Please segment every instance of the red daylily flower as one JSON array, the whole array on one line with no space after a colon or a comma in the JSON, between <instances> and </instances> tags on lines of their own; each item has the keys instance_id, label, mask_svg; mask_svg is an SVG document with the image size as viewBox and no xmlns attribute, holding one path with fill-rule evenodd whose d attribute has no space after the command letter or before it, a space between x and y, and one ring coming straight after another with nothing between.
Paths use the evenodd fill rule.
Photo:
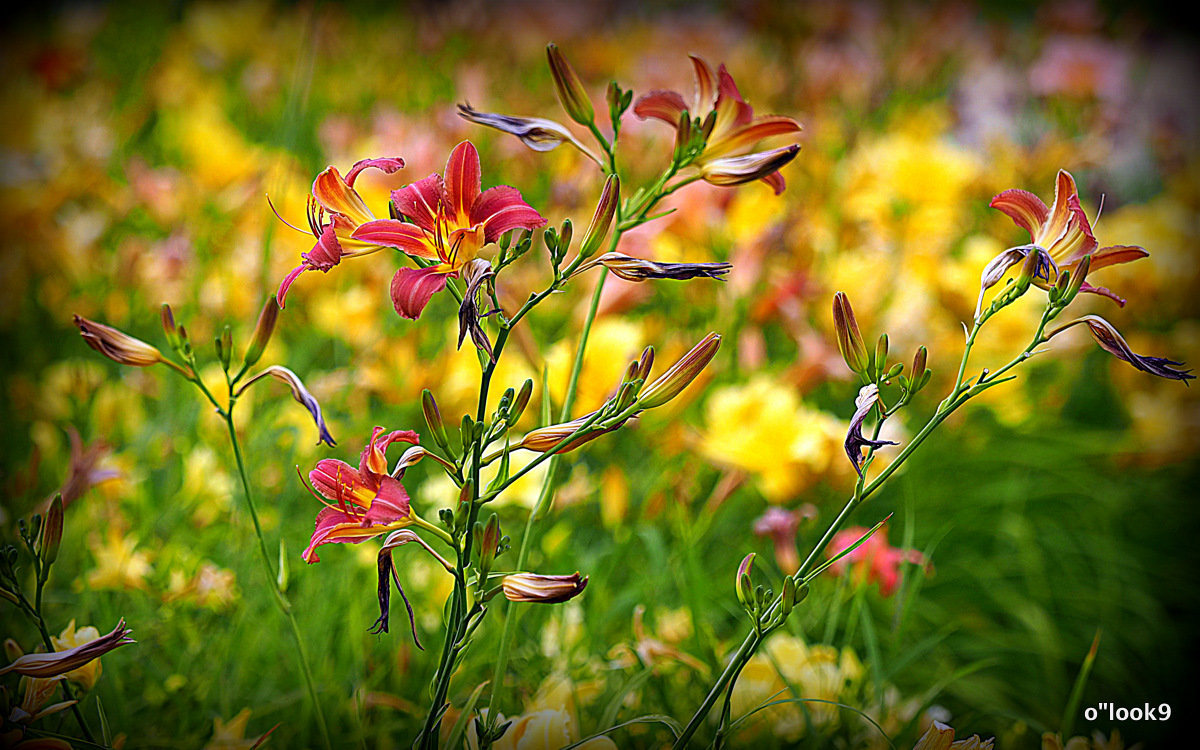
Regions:
<instances>
[{"instance_id":1,"label":"red daylily flower","mask_svg":"<svg viewBox=\"0 0 1200 750\"><path fill-rule=\"evenodd\" d=\"M308 217L310 230L317 241L310 252L301 254L302 263L288 274L281 283L277 295L278 305L282 308L289 288L299 275L308 270L327 272L339 263L343 257L352 257L374 253L384 248L353 239L352 233L358 226L375 218L353 187L357 177L365 168L376 168L389 175L404 167L404 161L397 157L385 157L359 161L353 165L344 178L334 166L327 167L314 181L308 201Z\"/></svg>"},{"instance_id":2,"label":"red daylily flower","mask_svg":"<svg viewBox=\"0 0 1200 750\"><path fill-rule=\"evenodd\" d=\"M302 557L308 563L319 562L315 547L329 543L358 542L404 528L418 521L411 508L409 496L401 483L389 474L386 450L394 442L418 443L418 434L410 430L398 430L384 434L384 427L375 427L371 438L362 451L358 470L338 459L322 459L308 475L313 487L320 495L337 505L327 504L317 515L314 533Z\"/></svg>"},{"instance_id":3,"label":"red daylily flower","mask_svg":"<svg viewBox=\"0 0 1200 750\"><path fill-rule=\"evenodd\" d=\"M1066 170L1060 170L1057 176L1053 208L1049 208L1036 195L1021 189L1009 189L995 196L988 205L1000 210L1031 235L1033 244L1046 251L1057 268L1054 279L1035 279L1035 283L1044 288L1052 286L1059 272L1070 268L1073 276L1079 263L1086 255L1091 255L1090 272L1106 266L1133 261L1150 255L1143 247L1131 245L1115 245L1097 249L1098 244L1089 221L1080 203L1075 179ZM1107 296L1123 306L1126 301L1104 287L1096 287L1084 282L1079 290Z\"/></svg>"},{"instance_id":4,"label":"red daylily flower","mask_svg":"<svg viewBox=\"0 0 1200 750\"><path fill-rule=\"evenodd\" d=\"M773 136L797 134L803 129L797 121L789 117L776 115L755 117L752 108L742 97L723 63L715 73L704 60L692 54L691 58L696 78L696 90L693 104L689 107L680 93L667 90L652 91L640 97L634 106L634 113L642 119L652 118L659 119L678 130L683 112L706 123L709 117L714 117L703 152L691 163L699 169L706 180L719 185L741 184L721 176L726 173L725 160L740 157L760 140ZM779 194L785 189L785 182L777 169L795 156L798 147L792 145L790 156L780 155L770 160L775 169L761 178Z\"/></svg>"},{"instance_id":5,"label":"red daylily flower","mask_svg":"<svg viewBox=\"0 0 1200 750\"><path fill-rule=\"evenodd\" d=\"M395 211L408 220L388 219L365 221L353 231L352 238L365 243L396 248L412 256L437 262L424 268L399 268L392 281L391 292L394 305L401 317L417 319L432 295L445 287L448 276L456 276L473 259L484 245L494 242L504 233L517 228L534 229L544 226L548 221L523 200L518 190L508 186L497 186L481 192L481 170L478 152L470 141L462 141L450 154L444 175L434 174L391 193Z\"/></svg>"},{"instance_id":6,"label":"red daylily flower","mask_svg":"<svg viewBox=\"0 0 1200 750\"><path fill-rule=\"evenodd\" d=\"M829 570L832 575L844 575L850 568L858 581L878 581L881 596L888 597L895 593L900 581L900 565L905 562L928 566L926 558L917 550L896 548L888 545L886 528L880 528L860 546L831 565ZM833 557L855 544L869 530L862 527L851 527L836 534L829 546L827 556Z\"/></svg>"}]
</instances>

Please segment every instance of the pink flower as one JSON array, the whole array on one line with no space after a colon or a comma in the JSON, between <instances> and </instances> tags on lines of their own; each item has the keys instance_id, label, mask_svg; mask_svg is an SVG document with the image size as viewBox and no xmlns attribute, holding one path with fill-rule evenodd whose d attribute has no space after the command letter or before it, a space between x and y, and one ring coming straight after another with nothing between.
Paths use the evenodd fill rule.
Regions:
<instances>
[{"instance_id":1,"label":"pink flower","mask_svg":"<svg viewBox=\"0 0 1200 750\"><path fill-rule=\"evenodd\" d=\"M844 575L851 567L856 581L879 582L880 594L885 597L891 596L897 589L900 579L900 565L904 562L921 565L928 564L925 558L918 550L894 548L888 544L886 528L880 528L865 542L852 552L833 563L829 569L832 575ZM853 545L870 530L862 527L851 527L836 534L827 551L827 557L832 558Z\"/></svg>"},{"instance_id":2,"label":"pink flower","mask_svg":"<svg viewBox=\"0 0 1200 750\"><path fill-rule=\"evenodd\" d=\"M399 268L392 281L391 294L395 308L401 317L417 319L432 295L445 287L448 276L456 276L473 259L484 245L494 242L504 233L517 228L536 229L548 222L524 201L516 188L497 186L481 192L481 170L478 152L470 141L463 141L451 152L444 175L433 174L392 193L392 202L397 213L406 219L369 220L356 227L352 234L354 240L372 245L396 248L411 256L437 262L424 268Z\"/></svg>"},{"instance_id":3,"label":"pink flower","mask_svg":"<svg viewBox=\"0 0 1200 750\"><path fill-rule=\"evenodd\" d=\"M690 118L699 118L708 132L703 151L690 163L699 169L705 180L718 185L734 185L761 178L779 194L785 189L785 181L777 170L796 156L800 146L793 145L780 149L746 154L758 141L772 136L793 135L801 131L800 123L791 118L777 115L755 117L751 106L744 100L732 78L722 63L715 74L705 61L693 55L692 59L696 80L696 95L690 108L682 95L674 91L657 90L641 96L634 106L634 113L642 119L653 118L661 120L678 131L684 113Z\"/></svg>"},{"instance_id":4,"label":"pink flower","mask_svg":"<svg viewBox=\"0 0 1200 750\"><path fill-rule=\"evenodd\" d=\"M359 161L353 165L344 178L335 167L329 166L315 178L308 201L308 215L310 231L317 240L310 252L301 254L302 263L288 274L281 283L277 295L279 306L283 308L287 291L299 275L308 270L327 272L344 258L370 254L383 248L356 240L352 236L354 230L363 223L373 220L374 216L354 188L357 177L365 168L376 168L389 175L404 167L404 161L397 157L385 157Z\"/></svg>"},{"instance_id":5,"label":"pink flower","mask_svg":"<svg viewBox=\"0 0 1200 750\"><path fill-rule=\"evenodd\" d=\"M1090 272L1109 265L1124 263L1148 256L1148 252L1139 246L1116 245L1097 249L1098 244L1089 221L1081 206L1075 181L1067 171L1059 170L1057 178L1053 208L1049 208L1035 195L1022 189L1009 189L995 196L988 205L1000 210L1031 235L1033 244L1046 251L1059 272L1069 268L1074 276L1079 263L1086 255L1091 255ZM1080 290L1107 296L1123 306L1125 301L1106 288L1092 286L1085 282ZM1052 286L1055 279L1036 279L1035 283L1044 287Z\"/></svg>"},{"instance_id":6,"label":"pink flower","mask_svg":"<svg viewBox=\"0 0 1200 750\"><path fill-rule=\"evenodd\" d=\"M358 470L339 459L320 460L308 476L316 492L336 505L328 504L317 514L314 533L302 557L308 563L320 562L315 547L329 543L359 542L415 524L417 520L411 508L409 496L401 483L389 474L386 451L393 442L418 443L418 433L408 430L399 430L383 434L384 427L375 427L371 439L362 451Z\"/></svg>"}]
</instances>

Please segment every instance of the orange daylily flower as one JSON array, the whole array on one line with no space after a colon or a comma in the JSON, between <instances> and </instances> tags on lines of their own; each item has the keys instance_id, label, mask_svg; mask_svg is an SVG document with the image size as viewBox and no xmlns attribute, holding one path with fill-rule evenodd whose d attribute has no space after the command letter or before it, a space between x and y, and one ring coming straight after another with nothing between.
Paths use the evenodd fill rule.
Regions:
<instances>
[{"instance_id":1,"label":"orange daylily flower","mask_svg":"<svg viewBox=\"0 0 1200 750\"><path fill-rule=\"evenodd\" d=\"M756 143L765 138L799 133L803 127L793 118L775 115L755 117L752 108L743 98L723 63L714 74L711 67L699 57L691 55L696 79L696 95L690 108L682 95L674 91L657 90L641 96L634 106L634 113L642 119L653 118L661 120L678 130L682 116L686 113L689 118L699 117L709 128L704 149L692 162L700 171L705 180L718 185L734 185L754 179L761 179L773 188L776 194L783 192L786 183L777 170L793 158L800 148L796 145L759 153L746 154Z\"/></svg>"},{"instance_id":2,"label":"orange daylily flower","mask_svg":"<svg viewBox=\"0 0 1200 750\"><path fill-rule=\"evenodd\" d=\"M1089 221L1081 205L1075 180L1066 170L1060 170L1057 177L1053 207L1049 208L1036 195L1021 189L1006 190L995 196L988 205L1007 214L1018 225L1030 233L1034 245L1046 251L1056 268L1055 278L1044 279L1036 278L1033 282L1045 288L1053 285L1058 273L1070 269L1073 276L1079 263L1087 256L1091 256L1090 271L1116 264L1130 262L1150 255L1143 247L1130 245L1115 245L1097 249L1098 244ZM1123 306L1126 301L1106 288L1093 286L1085 282L1079 290L1107 296Z\"/></svg>"},{"instance_id":3,"label":"orange daylily flower","mask_svg":"<svg viewBox=\"0 0 1200 750\"><path fill-rule=\"evenodd\" d=\"M393 531L400 530L419 521L411 509L409 496L401 483L389 474L386 451L393 442L418 443L418 434L410 430L398 430L384 434L384 427L375 427L371 438L362 451L358 470L338 459L321 459L308 476L316 492L337 505L328 504L317 515L314 533L302 557L308 563L320 562L315 547L329 543L357 543Z\"/></svg>"},{"instance_id":4,"label":"orange daylily flower","mask_svg":"<svg viewBox=\"0 0 1200 750\"><path fill-rule=\"evenodd\" d=\"M278 306L283 307L288 290L299 275L308 270L328 271L340 263L342 258L371 254L384 248L356 240L351 236L357 227L375 218L353 186L357 177L364 169L373 168L391 174L404 167L404 161L397 156L362 160L354 164L344 178L334 166L327 167L313 182L312 192L308 199L308 216L310 231L318 241L309 252L301 254L302 262L283 279L277 293Z\"/></svg>"},{"instance_id":5,"label":"orange daylily flower","mask_svg":"<svg viewBox=\"0 0 1200 750\"><path fill-rule=\"evenodd\" d=\"M518 190L508 186L497 186L481 192L481 170L478 152L470 141L462 141L450 154L444 175L434 174L391 193L395 211L408 220L388 219L365 221L352 232L352 239L369 244L396 248L411 256L437 262L424 268L399 268L392 281L391 292L394 305L401 317L417 319L432 296L446 286L448 276L456 276L475 258L482 247L497 240L503 234L517 228L534 229L544 226L548 221L524 201Z\"/></svg>"}]
</instances>

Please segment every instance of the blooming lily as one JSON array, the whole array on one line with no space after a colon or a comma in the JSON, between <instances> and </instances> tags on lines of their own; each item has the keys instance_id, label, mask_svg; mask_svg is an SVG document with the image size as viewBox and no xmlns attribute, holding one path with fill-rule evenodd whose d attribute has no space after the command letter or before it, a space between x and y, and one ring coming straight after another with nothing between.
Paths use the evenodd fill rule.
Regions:
<instances>
[{"instance_id":1,"label":"blooming lily","mask_svg":"<svg viewBox=\"0 0 1200 750\"><path fill-rule=\"evenodd\" d=\"M1045 251L1055 268L1055 278L1035 278L1034 282L1045 289L1053 285L1058 273L1070 268L1074 276L1078 265L1086 256L1091 255L1090 271L1111 265L1129 262L1149 255L1141 246L1117 245L1099 248L1090 223L1080 203L1075 179L1066 170L1060 170L1057 177L1053 207L1049 208L1035 195L1022 189L1009 189L995 196L988 205L1006 214L1018 225L1030 233L1033 245ZM1092 286L1085 282L1080 290L1107 296L1123 306L1126 301L1106 288Z\"/></svg>"},{"instance_id":2,"label":"blooming lily","mask_svg":"<svg viewBox=\"0 0 1200 750\"><path fill-rule=\"evenodd\" d=\"M661 120L680 131L682 121L691 122L687 118L700 117L707 136L703 150L690 162L700 170L705 180L718 185L734 185L756 178L762 179L779 195L785 188L785 182L778 170L798 153L798 146L763 153L772 155L764 158L751 158L749 162L729 162L730 157L740 158L759 141L772 136L797 134L803 128L792 118L778 115L755 117L751 106L744 100L732 78L722 63L715 73L705 61L693 55L691 59L696 77L696 95L690 108L682 95L674 91L657 90L641 96L634 105L634 113L642 119L653 118ZM732 166L738 166L739 174L753 176L738 180L730 177ZM755 173L764 165L771 167L769 172ZM763 156L756 153L749 157Z\"/></svg>"},{"instance_id":3,"label":"blooming lily","mask_svg":"<svg viewBox=\"0 0 1200 750\"><path fill-rule=\"evenodd\" d=\"M503 234L517 228L534 229L544 226L548 221L524 201L517 190L508 186L497 186L481 192L481 170L478 152L470 141L463 141L451 152L444 175L434 174L391 193L395 211L408 220L388 219L365 221L351 235L354 240L368 244L397 248L411 256L436 262L423 268L399 268L391 283L392 300L398 313L409 320L418 318L432 295L445 287L448 276L457 276L485 245L494 242Z\"/></svg>"},{"instance_id":4,"label":"blooming lily","mask_svg":"<svg viewBox=\"0 0 1200 750\"><path fill-rule=\"evenodd\" d=\"M424 523L412 510L409 497L403 485L389 474L386 453L388 447L395 442L418 443L418 434L410 430L400 430L384 433L384 427L375 427L371 438L362 451L358 470L338 459L322 459L308 476L317 493L336 504L328 504L318 513L312 538L302 557L308 563L320 562L315 547L329 543L357 543L389 532Z\"/></svg>"},{"instance_id":5,"label":"blooming lily","mask_svg":"<svg viewBox=\"0 0 1200 750\"><path fill-rule=\"evenodd\" d=\"M375 168L389 175L404 167L404 161L396 156L363 160L355 163L344 178L334 166L327 167L314 181L307 205L310 231L317 241L309 252L301 254L302 262L283 279L277 293L278 306L283 307L288 290L299 275L308 270L327 272L344 258L370 254L379 251L383 247L353 239L352 234L357 227L375 218L354 188L357 177L364 169Z\"/></svg>"}]
</instances>

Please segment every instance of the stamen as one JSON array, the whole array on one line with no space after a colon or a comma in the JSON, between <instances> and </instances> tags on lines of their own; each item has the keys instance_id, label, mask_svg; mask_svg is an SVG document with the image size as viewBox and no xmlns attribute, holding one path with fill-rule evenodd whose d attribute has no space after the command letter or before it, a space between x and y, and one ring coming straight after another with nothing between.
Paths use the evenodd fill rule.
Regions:
<instances>
[{"instance_id":1,"label":"stamen","mask_svg":"<svg viewBox=\"0 0 1200 750\"><path fill-rule=\"evenodd\" d=\"M293 229L302 233L307 233L307 232L284 219L276 208L268 195L265 195L267 201L271 209L278 219L286 225Z\"/></svg>"}]
</instances>

